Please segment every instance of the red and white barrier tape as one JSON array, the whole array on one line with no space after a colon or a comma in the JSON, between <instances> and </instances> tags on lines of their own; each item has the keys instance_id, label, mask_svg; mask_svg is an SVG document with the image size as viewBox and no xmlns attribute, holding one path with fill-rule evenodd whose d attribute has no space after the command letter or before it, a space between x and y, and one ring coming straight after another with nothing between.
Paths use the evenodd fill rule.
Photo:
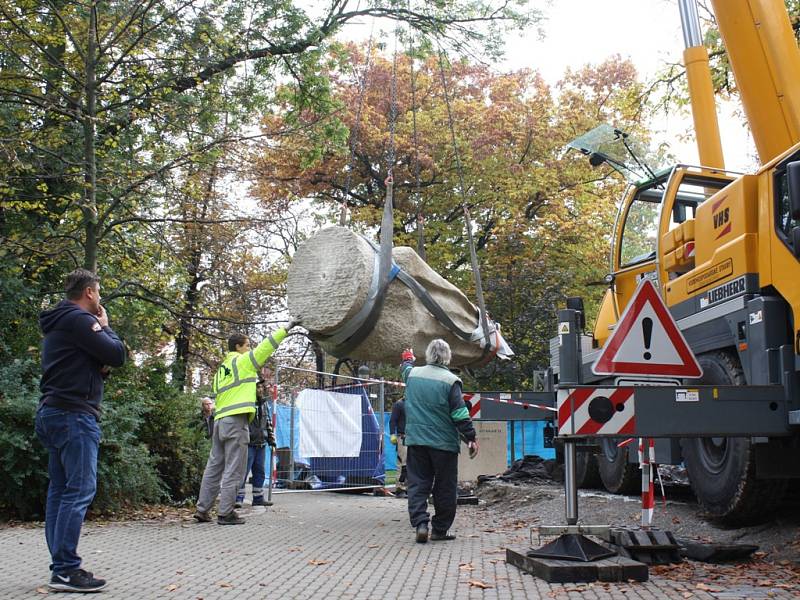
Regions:
<instances>
[{"instance_id":1,"label":"red and white barrier tape","mask_svg":"<svg viewBox=\"0 0 800 600\"><path fill-rule=\"evenodd\" d=\"M512 400L485 396L479 393L465 393L464 396L465 400L469 400L474 402L475 398L478 402L485 400L501 403L521 406L527 408L534 408L554 412L558 412L557 408L549 406L538 404L521 402Z\"/></svg>"}]
</instances>

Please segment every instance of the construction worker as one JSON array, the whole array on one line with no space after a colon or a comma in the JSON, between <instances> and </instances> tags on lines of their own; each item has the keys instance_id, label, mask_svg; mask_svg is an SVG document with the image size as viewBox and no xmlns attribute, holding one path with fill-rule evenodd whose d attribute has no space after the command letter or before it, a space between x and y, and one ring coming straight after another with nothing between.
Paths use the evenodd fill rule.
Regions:
<instances>
[{"instance_id":1,"label":"construction worker","mask_svg":"<svg viewBox=\"0 0 800 600\"><path fill-rule=\"evenodd\" d=\"M443 339L433 339L426 349L426 367L414 367L415 358L412 349L405 350L402 355L401 376L406 385L405 399L408 488L408 508L411 525L415 528L417 543L426 543L429 538L429 521L432 526L431 541L456 539L449 531L455 517L457 504L457 473L460 438L467 440L471 458L479 452L475 431L462 396L462 382L448 368L451 358L451 349ZM433 492L434 513L432 520L427 509L428 497Z\"/></svg>"},{"instance_id":2,"label":"construction worker","mask_svg":"<svg viewBox=\"0 0 800 600\"><path fill-rule=\"evenodd\" d=\"M209 512L218 494L220 498L217 523L221 525L241 524L245 521L234 510L237 492L245 474L249 436L248 424L256 415L257 384L259 371L298 321L292 320L286 326L272 333L254 349L250 348L250 339L242 334L234 334L228 338L228 353L214 376L212 390L216 395L214 425L211 450L204 473L194 518L199 522L211 522Z\"/></svg>"}]
</instances>

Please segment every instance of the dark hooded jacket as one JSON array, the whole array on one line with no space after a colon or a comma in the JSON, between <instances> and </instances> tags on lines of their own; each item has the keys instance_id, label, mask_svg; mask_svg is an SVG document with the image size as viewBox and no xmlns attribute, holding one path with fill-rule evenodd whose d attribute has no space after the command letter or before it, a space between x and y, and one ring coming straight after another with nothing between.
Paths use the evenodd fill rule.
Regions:
<instances>
[{"instance_id":1,"label":"dark hooded jacket","mask_svg":"<svg viewBox=\"0 0 800 600\"><path fill-rule=\"evenodd\" d=\"M110 327L101 327L96 317L69 300L63 300L56 307L40 314L40 326L44 335L42 354L41 404L70 411L90 413L99 419L104 384L102 370L103 366L118 367L125 363L126 349L123 343Z\"/></svg>"}]
</instances>

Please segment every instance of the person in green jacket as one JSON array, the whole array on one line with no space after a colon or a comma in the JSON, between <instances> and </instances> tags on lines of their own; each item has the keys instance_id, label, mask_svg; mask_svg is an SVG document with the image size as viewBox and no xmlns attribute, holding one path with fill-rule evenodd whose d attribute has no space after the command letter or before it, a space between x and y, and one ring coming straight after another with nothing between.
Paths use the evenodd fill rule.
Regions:
<instances>
[{"instance_id":1,"label":"person in green jacket","mask_svg":"<svg viewBox=\"0 0 800 600\"><path fill-rule=\"evenodd\" d=\"M239 486L245 475L249 437L249 423L256 414L258 372L298 321L294 321L272 333L255 348L251 350L249 338L242 334L233 334L228 340L229 351L216 372L212 385L212 390L216 396L211 450L204 473L194 517L198 522L211 522L210 510L217 496L220 496L217 523L223 525L244 523L244 519L235 512L234 507Z\"/></svg>"},{"instance_id":2,"label":"person in green jacket","mask_svg":"<svg viewBox=\"0 0 800 600\"><path fill-rule=\"evenodd\" d=\"M455 517L457 504L457 473L460 437L467 442L472 458L479 452L475 431L462 395L462 382L448 368L451 358L451 349L443 339L433 339L426 349L426 367L413 367L415 358L410 348L402 353L401 376L406 385L405 403L407 460L408 508L411 525L415 528L416 541L423 544L429 540L429 522L432 526L431 541L456 539L449 531ZM427 499L433 493L434 517L429 517Z\"/></svg>"}]
</instances>

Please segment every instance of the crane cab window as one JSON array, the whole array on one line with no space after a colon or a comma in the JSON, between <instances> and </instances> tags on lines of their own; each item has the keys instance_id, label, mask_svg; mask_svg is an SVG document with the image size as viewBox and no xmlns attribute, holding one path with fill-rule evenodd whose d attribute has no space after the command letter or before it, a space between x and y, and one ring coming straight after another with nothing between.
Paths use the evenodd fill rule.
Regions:
<instances>
[{"instance_id":1,"label":"crane cab window","mask_svg":"<svg viewBox=\"0 0 800 600\"><path fill-rule=\"evenodd\" d=\"M622 235L619 255L620 267L625 267L655 259L659 235L659 222L663 195L670 186L662 180L653 183L650 187L640 190L630 205L626 215ZM714 179L700 176L684 175L678 186L671 210L668 231L671 231L686 221L695 218L697 207L714 194L729 183L729 179Z\"/></svg>"},{"instance_id":2,"label":"crane cab window","mask_svg":"<svg viewBox=\"0 0 800 600\"><path fill-rule=\"evenodd\" d=\"M776 226L780 237L787 246L791 246L792 234L792 230L796 227L800 226L800 222L792 217L792 212L787 171L786 165L790 162L800 160L800 155L794 155L776 170L774 182L775 204L775 212Z\"/></svg>"},{"instance_id":3,"label":"crane cab window","mask_svg":"<svg viewBox=\"0 0 800 600\"><path fill-rule=\"evenodd\" d=\"M658 235L658 225L662 190L650 188L640 191L630 205L626 214L620 249L620 265L623 267L654 259Z\"/></svg>"}]
</instances>

